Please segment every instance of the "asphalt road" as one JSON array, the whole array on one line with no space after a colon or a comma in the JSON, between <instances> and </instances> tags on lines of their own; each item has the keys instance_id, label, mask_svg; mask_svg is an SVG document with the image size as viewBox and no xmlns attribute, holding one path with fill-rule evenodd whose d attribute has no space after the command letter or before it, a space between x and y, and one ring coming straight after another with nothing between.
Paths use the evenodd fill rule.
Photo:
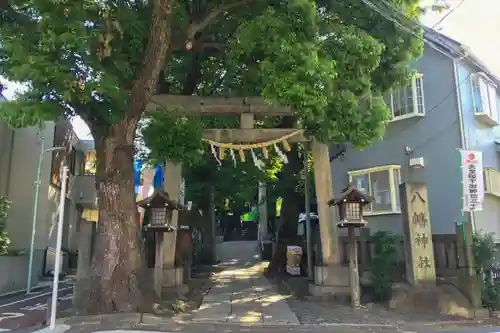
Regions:
<instances>
[{"instance_id":1,"label":"asphalt road","mask_svg":"<svg viewBox=\"0 0 500 333\"><path fill-rule=\"evenodd\" d=\"M47 316L47 301L52 297L52 286L47 286L27 295L25 294L20 294L9 296L0 296L0 332L28 328L44 322ZM70 282L60 282L58 296L60 301L58 307L60 310L68 309L71 305L73 286Z\"/></svg>"}]
</instances>

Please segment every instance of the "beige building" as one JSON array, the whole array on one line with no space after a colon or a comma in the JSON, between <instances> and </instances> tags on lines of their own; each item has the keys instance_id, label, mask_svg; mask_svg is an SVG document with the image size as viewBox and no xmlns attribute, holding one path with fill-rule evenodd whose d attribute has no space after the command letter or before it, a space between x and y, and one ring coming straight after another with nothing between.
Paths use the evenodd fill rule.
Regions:
<instances>
[{"instance_id":1,"label":"beige building","mask_svg":"<svg viewBox=\"0 0 500 333\"><path fill-rule=\"evenodd\" d=\"M43 129L36 128L12 129L0 121L0 196L6 196L12 203L6 227L12 242L10 250L26 250L30 249L34 208L35 185L39 160L42 155L40 175L38 209L36 216L34 271L37 277L43 273L44 252L49 247L56 247L56 228L60 191L60 167L63 163L69 166L69 180L64 215L63 248L72 251L77 250L79 222L82 217L91 220L96 220L95 166L92 141L79 141L69 120L62 119L57 122L46 122ZM21 256L15 260L6 258L0 259L16 266L8 270L14 275L7 279L0 274L0 292L15 288L9 280L14 279L24 281L27 270L27 256ZM46 151L53 147L65 147L64 151L56 152ZM26 284L16 282L17 289Z\"/></svg>"}]
</instances>

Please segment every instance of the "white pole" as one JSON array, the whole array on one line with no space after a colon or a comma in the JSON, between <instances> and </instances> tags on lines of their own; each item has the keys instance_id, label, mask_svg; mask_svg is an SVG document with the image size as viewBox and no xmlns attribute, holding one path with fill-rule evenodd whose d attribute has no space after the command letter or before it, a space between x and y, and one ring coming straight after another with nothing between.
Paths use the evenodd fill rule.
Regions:
<instances>
[{"instance_id":1,"label":"white pole","mask_svg":"<svg viewBox=\"0 0 500 333\"><path fill-rule=\"evenodd\" d=\"M62 239L64 217L64 213L66 194L67 179L68 173L68 167L63 165L62 169L60 201L58 221L57 230L57 237L55 258L55 262L53 284L52 299L51 304L50 329L53 330L55 329L56 321L56 316L58 296L58 291L59 275L60 275Z\"/></svg>"}]
</instances>

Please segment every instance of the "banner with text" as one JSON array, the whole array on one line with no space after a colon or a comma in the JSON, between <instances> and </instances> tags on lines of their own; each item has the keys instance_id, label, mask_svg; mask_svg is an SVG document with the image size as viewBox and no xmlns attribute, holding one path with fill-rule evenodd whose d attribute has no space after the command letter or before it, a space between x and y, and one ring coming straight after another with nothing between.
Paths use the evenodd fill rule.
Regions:
<instances>
[{"instance_id":1,"label":"banner with text","mask_svg":"<svg viewBox=\"0 0 500 333\"><path fill-rule=\"evenodd\" d=\"M483 167L482 152L478 151L465 151L461 151L461 165L463 189L464 211L472 212L475 211L482 211L482 206L484 198L484 184Z\"/></svg>"}]
</instances>

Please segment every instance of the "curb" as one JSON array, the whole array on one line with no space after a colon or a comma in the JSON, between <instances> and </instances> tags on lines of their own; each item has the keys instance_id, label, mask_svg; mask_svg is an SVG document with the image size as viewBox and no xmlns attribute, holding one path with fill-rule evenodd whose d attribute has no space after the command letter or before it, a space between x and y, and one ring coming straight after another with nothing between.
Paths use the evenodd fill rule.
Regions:
<instances>
[{"instance_id":1,"label":"curb","mask_svg":"<svg viewBox=\"0 0 500 333\"><path fill-rule=\"evenodd\" d=\"M274 323L252 322L225 322L227 321L212 319L214 320L207 319L205 320L198 320L188 321L178 320L174 320L174 323L184 325L190 324L201 325L207 324L214 325L235 326L248 328L249 327L305 327L299 323L290 323L292 322L287 323L283 322L284 323Z\"/></svg>"},{"instance_id":2,"label":"curb","mask_svg":"<svg viewBox=\"0 0 500 333\"><path fill-rule=\"evenodd\" d=\"M176 324L205 324L228 325L235 325L243 327L290 327L307 328L330 327L347 327L370 328L392 328L397 329L399 325L391 324L382 324L350 323L310 323L288 322L232 322L228 322L224 320L210 319L202 319L189 321L181 320L177 320L173 319Z\"/></svg>"},{"instance_id":3,"label":"curb","mask_svg":"<svg viewBox=\"0 0 500 333\"><path fill-rule=\"evenodd\" d=\"M71 329L71 326L63 324L56 324L56 326L54 330L50 329L50 327L46 326L36 330L32 333L63 333Z\"/></svg>"},{"instance_id":4,"label":"curb","mask_svg":"<svg viewBox=\"0 0 500 333\"><path fill-rule=\"evenodd\" d=\"M480 324L489 319L484 319L480 320L476 319L467 320L445 321L432 322L424 323L416 323L416 325L420 325L424 327L431 328L436 328L440 326L443 327L451 327L449 326L464 327Z\"/></svg>"}]
</instances>

